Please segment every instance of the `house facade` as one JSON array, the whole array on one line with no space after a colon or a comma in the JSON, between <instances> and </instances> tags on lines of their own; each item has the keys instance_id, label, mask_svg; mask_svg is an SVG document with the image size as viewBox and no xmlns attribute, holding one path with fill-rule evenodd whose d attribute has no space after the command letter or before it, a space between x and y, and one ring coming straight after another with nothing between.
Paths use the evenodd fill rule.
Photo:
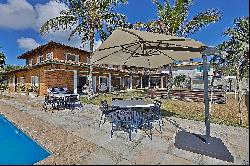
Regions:
<instances>
[{"instance_id":1,"label":"house facade","mask_svg":"<svg viewBox=\"0 0 250 166\"><path fill-rule=\"evenodd\" d=\"M182 62L182 63L174 65L172 69L172 73L173 77L174 78L179 75L185 75L190 78L190 79L189 83L188 88L195 90L195 89L199 90L200 89L204 89L203 74L203 63L199 62ZM208 68L208 76L209 84L211 80L214 73L212 66L209 65ZM169 72L170 71L166 70L163 72L169 74Z\"/></svg>"},{"instance_id":2,"label":"house facade","mask_svg":"<svg viewBox=\"0 0 250 166\"><path fill-rule=\"evenodd\" d=\"M73 93L80 93L84 92L84 88L87 83L89 72L89 67L90 53L86 51L62 44L51 41L49 43L40 46L19 56L18 59L22 59L26 61L26 65L21 69L9 71L4 74L7 81L9 91L14 92L19 92L23 87L32 89L34 86L38 95L46 95L48 88L57 87L64 87ZM145 75L145 70L141 68L137 68L136 70L131 70L126 66L104 65L95 65L92 74L93 90L95 93L104 92L110 92L118 90L123 90L139 88L145 88L150 86L149 76ZM151 75L159 78L161 88L166 88L167 74L156 74Z\"/></svg>"}]
</instances>

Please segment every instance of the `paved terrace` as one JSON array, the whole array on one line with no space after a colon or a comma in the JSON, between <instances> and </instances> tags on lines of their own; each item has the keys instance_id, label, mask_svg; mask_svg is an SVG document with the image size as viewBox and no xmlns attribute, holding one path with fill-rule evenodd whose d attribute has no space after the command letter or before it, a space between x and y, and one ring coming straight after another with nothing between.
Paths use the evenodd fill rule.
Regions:
<instances>
[{"instance_id":1,"label":"paved terrace","mask_svg":"<svg viewBox=\"0 0 250 166\"><path fill-rule=\"evenodd\" d=\"M198 154L175 148L174 144L176 132L182 128L190 132L194 132L198 134L204 134L205 127L203 122L200 122L172 117L164 118L163 134L160 134L157 129L153 129L153 139L150 140L148 131L140 131L132 134L132 141L129 142L128 133L119 132L115 132L112 139L110 137L110 124L106 122L103 126L99 127L100 111L97 106L91 105L85 105L83 111L76 110L72 111L68 110L55 111L54 113L41 111L41 107L43 99L42 97L32 98L15 94L5 94L13 98L0 97L0 112L10 119L27 133L37 140L53 153L51 156L35 164L116 164L120 165L127 164L180 164L191 165L195 164L204 165L208 164L245 165L249 165L249 129L235 127L215 124L211 124L211 136L221 138L224 143L234 157L234 163L227 162L213 158Z\"/></svg>"}]
</instances>

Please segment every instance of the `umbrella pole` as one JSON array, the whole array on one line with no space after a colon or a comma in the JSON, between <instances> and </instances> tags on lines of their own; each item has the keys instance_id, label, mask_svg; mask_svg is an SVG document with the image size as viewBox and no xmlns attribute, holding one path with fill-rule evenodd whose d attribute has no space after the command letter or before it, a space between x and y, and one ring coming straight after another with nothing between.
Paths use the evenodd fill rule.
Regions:
<instances>
[{"instance_id":1,"label":"umbrella pole","mask_svg":"<svg viewBox=\"0 0 250 166\"><path fill-rule=\"evenodd\" d=\"M204 96L205 112L205 118L206 134L206 143L209 144L210 144L211 140L210 135L210 120L209 107L209 103L208 86L208 70L207 55L204 55L202 56L203 60L203 71L204 87Z\"/></svg>"}]
</instances>

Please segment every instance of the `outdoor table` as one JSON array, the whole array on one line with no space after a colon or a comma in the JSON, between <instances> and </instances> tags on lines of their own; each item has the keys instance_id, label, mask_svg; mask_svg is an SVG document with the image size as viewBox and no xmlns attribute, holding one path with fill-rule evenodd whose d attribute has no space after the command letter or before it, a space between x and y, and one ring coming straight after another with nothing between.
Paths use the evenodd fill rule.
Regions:
<instances>
[{"instance_id":1,"label":"outdoor table","mask_svg":"<svg viewBox=\"0 0 250 166\"><path fill-rule=\"evenodd\" d=\"M112 106L116 107L125 108L148 108L152 106L154 106L154 104L150 102L142 100L115 100L113 101L112 102Z\"/></svg>"},{"instance_id":2,"label":"outdoor table","mask_svg":"<svg viewBox=\"0 0 250 166\"><path fill-rule=\"evenodd\" d=\"M138 126L135 128L141 128L144 122L143 118L144 119L145 117L143 116L145 109L147 109L155 105L154 104L148 101L140 100L114 100L111 105L114 107L124 108L128 108L131 112L132 110L132 117L134 120L135 126ZM139 108L143 109L143 111L139 110ZM143 114L140 114L141 112ZM147 112L146 115L147 117ZM137 114L138 112L139 114Z\"/></svg>"}]
</instances>

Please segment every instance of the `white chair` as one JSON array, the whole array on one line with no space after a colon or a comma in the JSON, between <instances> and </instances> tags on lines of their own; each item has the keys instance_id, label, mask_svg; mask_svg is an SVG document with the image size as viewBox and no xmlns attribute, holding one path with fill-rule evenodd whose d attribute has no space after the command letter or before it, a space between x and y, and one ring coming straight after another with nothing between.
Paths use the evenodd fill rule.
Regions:
<instances>
[{"instance_id":1,"label":"white chair","mask_svg":"<svg viewBox=\"0 0 250 166\"><path fill-rule=\"evenodd\" d=\"M62 93L67 93L68 89L68 88L65 87L63 88L64 92Z\"/></svg>"},{"instance_id":2,"label":"white chair","mask_svg":"<svg viewBox=\"0 0 250 166\"><path fill-rule=\"evenodd\" d=\"M107 89L107 85L105 83L101 83L99 87L99 90L102 91L106 91Z\"/></svg>"}]
</instances>

